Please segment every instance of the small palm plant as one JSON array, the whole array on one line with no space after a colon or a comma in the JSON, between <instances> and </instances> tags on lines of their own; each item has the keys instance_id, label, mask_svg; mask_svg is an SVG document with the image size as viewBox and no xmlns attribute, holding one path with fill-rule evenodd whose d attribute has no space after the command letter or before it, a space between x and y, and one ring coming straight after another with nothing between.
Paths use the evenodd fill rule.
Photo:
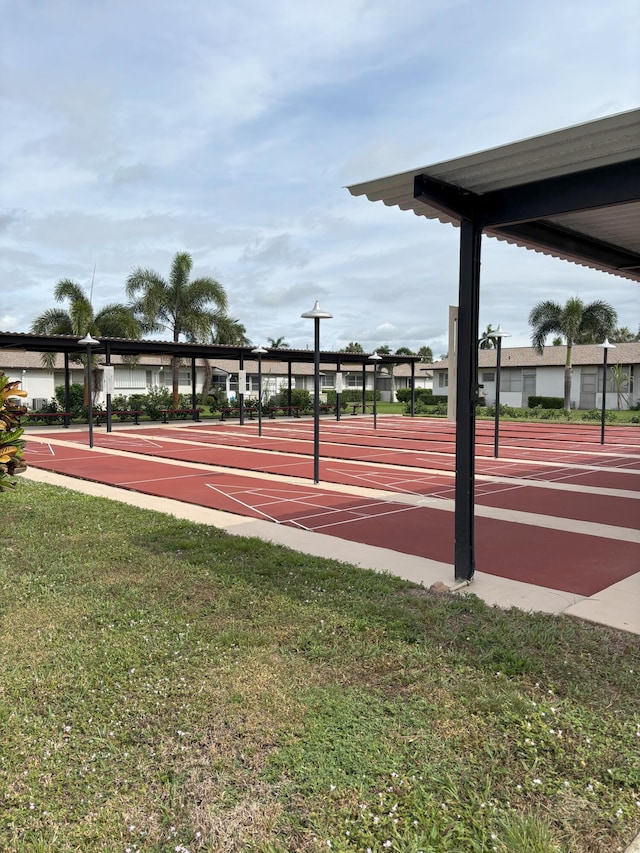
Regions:
<instances>
[{"instance_id":1,"label":"small palm plant","mask_svg":"<svg viewBox=\"0 0 640 853\"><path fill-rule=\"evenodd\" d=\"M27 467L23 459L23 451L25 443L22 437L24 430L20 425L21 418L26 412L26 407L19 404L15 398L20 397L26 397L27 393L19 388L20 382L10 382L4 373L0 373L0 492L15 486L14 475L24 471Z\"/></svg>"}]
</instances>

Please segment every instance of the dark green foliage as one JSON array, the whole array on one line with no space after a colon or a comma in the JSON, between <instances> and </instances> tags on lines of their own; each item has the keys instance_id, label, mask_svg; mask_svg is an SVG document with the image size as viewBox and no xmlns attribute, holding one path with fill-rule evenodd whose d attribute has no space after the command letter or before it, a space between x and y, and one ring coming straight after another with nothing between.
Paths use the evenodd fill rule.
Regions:
<instances>
[{"instance_id":1,"label":"dark green foliage","mask_svg":"<svg viewBox=\"0 0 640 853\"><path fill-rule=\"evenodd\" d=\"M528 407L531 408L556 409L560 409L564 408L564 399L559 397L539 396L532 395L528 397Z\"/></svg>"},{"instance_id":2,"label":"dark green foliage","mask_svg":"<svg viewBox=\"0 0 640 853\"><path fill-rule=\"evenodd\" d=\"M304 389L291 388L291 406L299 408L304 411L309 411L312 407L311 393ZM289 396L287 388L283 388L271 399L275 402L271 404L278 407L285 407L289 405Z\"/></svg>"},{"instance_id":3,"label":"dark green foliage","mask_svg":"<svg viewBox=\"0 0 640 853\"><path fill-rule=\"evenodd\" d=\"M360 389L347 389L341 393L341 409L348 403L361 403L363 398L363 391ZM327 402L331 404L335 404L336 398L336 392L333 390L328 390L326 394ZM365 398L367 402L373 402L373 390L365 390ZM376 390L376 399L380 401L380 392Z\"/></svg>"},{"instance_id":4,"label":"dark green foliage","mask_svg":"<svg viewBox=\"0 0 640 853\"><path fill-rule=\"evenodd\" d=\"M74 383L69 386L69 411L73 419L78 419L82 417L84 404L84 388L82 384ZM56 409L47 409L47 411L66 411L65 406L65 390L64 386L57 386L55 389L55 395L58 406Z\"/></svg>"},{"instance_id":5,"label":"dark green foliage","mask_svg":"<svg viewBox=\"0 0 640 853\"><path fill-rule=\"evenodd\" d=\"M446 402L447 398L443 396L433 395L432 389L428 388L415 388L415 399L417 403L420 400L425 402L428 405L435 405L439 402ZM404 403L410 403L411 399L411 388L401 388L396 391L396 396L398 401Z\"/></svg>"}]
</instances>

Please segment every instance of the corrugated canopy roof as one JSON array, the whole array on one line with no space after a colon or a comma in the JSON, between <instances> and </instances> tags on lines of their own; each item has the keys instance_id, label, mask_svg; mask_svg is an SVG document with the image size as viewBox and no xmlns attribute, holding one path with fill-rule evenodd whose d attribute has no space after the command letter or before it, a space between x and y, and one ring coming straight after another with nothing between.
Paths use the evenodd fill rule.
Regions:
<instances>
[{"instance_id":1,"label":"corrugated canopy roof","mask_svg":"<svg viewBox=\"0 0 640 853\"><path fill-rule=\"evenodd\" d=\"M623 113L456 159L353 185L346 188L355 196L364 195L370 200L412 211L417 215L455 224L464 219L476 218L485 233L514 244L640 282L640 109Z\"/></svg>"}]
</instances>

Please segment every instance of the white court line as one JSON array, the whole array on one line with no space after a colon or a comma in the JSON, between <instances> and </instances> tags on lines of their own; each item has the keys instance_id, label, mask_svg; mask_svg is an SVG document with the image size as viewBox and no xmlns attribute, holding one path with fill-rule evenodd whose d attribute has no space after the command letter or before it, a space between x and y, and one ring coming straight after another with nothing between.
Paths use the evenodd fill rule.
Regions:
<instances>
[{"instance_id":1,"label":"white court line","mask_svg":"<svg viewBox=\"0 0 640 853\"><path fill-rule=\"evenodd\" d=\"M213 491L233 501L240 506L257 513L275 524L284 524L281 521L253 506L241 500L234 495L228 494L218 487L208 483L204 484ZM292 524L304 530L310 530L307 527L294 521L288 521L286 523Z\"/></svg>"},{"instance_id":2,"label":"white court line","mask_svg":"<svg viewBox=\"0 0 640 853\"><path fill-rule=\"evenodd\" d=\"M49 455L56 458L56 454L54 448L50 443L43 443L34 443L33 447L28 447L26 451L27 456L36 456ZM26 460L28 464L28 457Z\"/></svg>"},{"instance_id":3,"label":"white court line","mask_svg":"<svg viewBox=\"0 0 640 853\"><path fill-rule=\"evenodd\" d=\"M311 528L314 532L329 527L334 527L349 524L356 521L377 519L384 516L396 514L416 509L415 506L410 505L408 506L403 506L397 509L391 510L373 515L366 515L361 517L349 519L345 519L341 521L326 524Z\"/></svg>"}]
</instances>

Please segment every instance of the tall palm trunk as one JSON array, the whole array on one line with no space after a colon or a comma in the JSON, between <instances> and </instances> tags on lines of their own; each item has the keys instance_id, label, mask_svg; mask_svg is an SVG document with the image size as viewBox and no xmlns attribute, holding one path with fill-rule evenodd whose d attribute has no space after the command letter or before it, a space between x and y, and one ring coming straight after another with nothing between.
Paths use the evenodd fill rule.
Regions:
<instances>
[{"instance_id":1,"label":"tall palm trunk","mask_svg":"<svg viewBox=\"0 0 640 853\"><path fill-rule=\"evenodd\" d=\"M571 409L571 400L572 378L573 373L572 366L572 343L568 341L567 348L564 376L564 406L568 413Z\"/></svg>"}]
</instances>

